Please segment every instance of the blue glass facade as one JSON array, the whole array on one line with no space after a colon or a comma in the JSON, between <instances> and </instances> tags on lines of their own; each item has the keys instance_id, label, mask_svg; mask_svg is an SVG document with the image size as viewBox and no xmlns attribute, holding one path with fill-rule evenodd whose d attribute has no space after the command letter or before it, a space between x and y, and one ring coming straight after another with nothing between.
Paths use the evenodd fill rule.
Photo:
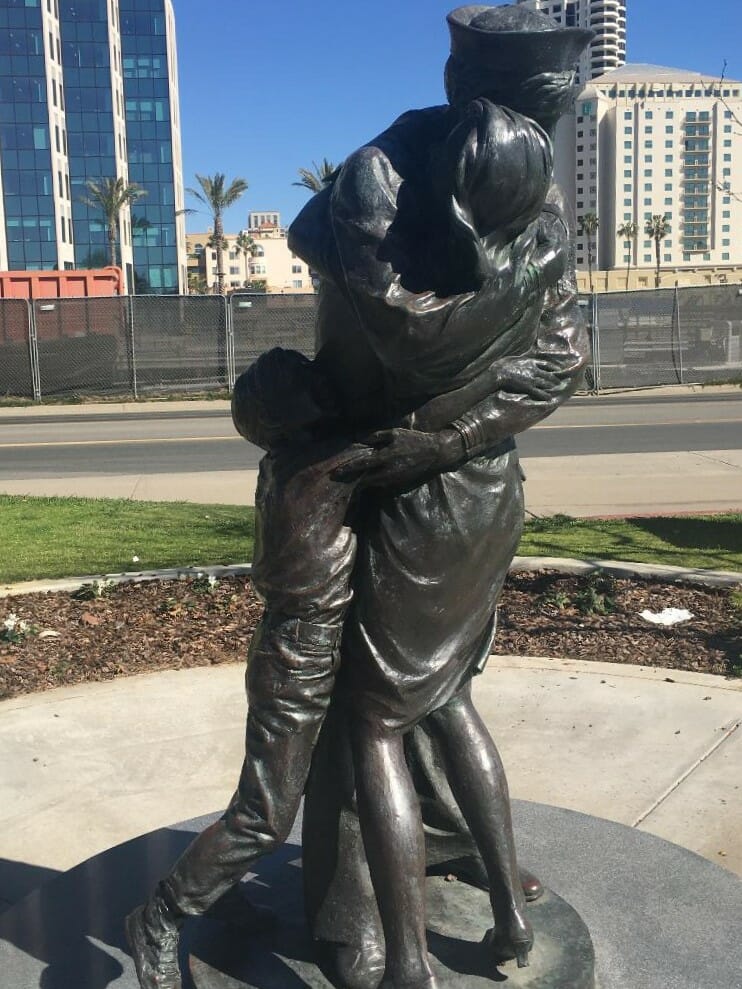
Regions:
<instances>
[{"instance_id":1,"label":"blue glass facade","mask_svg":"<svg viewBox=\"0 0 742 989\"><path fill-rule=\"evenodd\" d=\"M0 151L9 267L13 270L57 268L57 252L53 187L42 17L39 0L3 0L0 4Z\"/></svg>"},{"instance_id":2,"label":"blue glass facade","mask_svg":"<svg viewBox=\"0 0 742 989\"><path fill-rule=\"evenodd\" d=\"M129 172L130 179L149 193L132 207L132 230L136 291L166 294L178 293L178 269L171 113L168 77L168 54L164 0L119 0Z\"/></svg>"},{"instance_id":3,"label":"blue glass facade","mask_svg":"<svg viewBox=\"0 0 742 989\"><path fill-rule=\"evenodd\" d=\"M109 264L107 232L100 211L84 205L80 200L86 193L85 181L117 176L116 164L107 4L106 0L62 0L59 4L71 192L75 263L78 268L99 267Z\"/></svg>"},{"instance_id":4,"label":"blue glass facade","mask_svg":"<svg viewBox=\"0 0 742 989\"><path fill-rule=\"evenodd\" d=\"M85 205L86 182L120 176L123 159L127 161L128 180L141 186L148 194L133 205L131 231L122 223L117 260L120 265L123 246L130 291L170 294L179 291L178 232L183 233L183 222L176 217L176 202L182 203L180 164L179 148L174 155L170 80L175 56L171 6L168 0L0 0L0 163L5 224L0 240L7 243L8 265L12 270L69 267L95 268L109 263L109 246L105 221L99 210Z\"/></svg>"}]
</instances>

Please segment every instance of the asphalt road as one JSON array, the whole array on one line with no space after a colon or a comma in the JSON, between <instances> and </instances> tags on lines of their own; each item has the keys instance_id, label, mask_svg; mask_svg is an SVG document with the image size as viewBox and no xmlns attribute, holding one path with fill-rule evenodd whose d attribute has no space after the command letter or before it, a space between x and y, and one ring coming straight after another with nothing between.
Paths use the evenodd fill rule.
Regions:
<instances>
[{"instance_id":1,"label":"asphalt road","mask_svg":"<svg viewBox=\"0 0 742 989\"><path fill-rule=\"evenodd\" d=\"M228 412L218 410L194 413L159 410L151 415L114 413L102 415L7 417L0 420L0 480L83 475L150 474L242 470L256 467L262 452L246 443L235 434ZM626 397L578 398L520 438L519 444L523 458L713 450L738 450L742 444L742 393L675 397Z\"/></svg>"}]
</instances>

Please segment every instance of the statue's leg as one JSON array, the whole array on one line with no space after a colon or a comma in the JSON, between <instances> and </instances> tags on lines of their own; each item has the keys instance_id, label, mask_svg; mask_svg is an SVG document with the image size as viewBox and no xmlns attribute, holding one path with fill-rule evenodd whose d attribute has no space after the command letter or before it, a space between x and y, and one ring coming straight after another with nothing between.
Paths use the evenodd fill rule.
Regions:
<instances>
[{"instance_id":1,"label":"statue's leg","mask_svg":"<svg viewBox=\"0 0 742 989\"><path fill-rule=\"evenodd\" d=\"M309 770L313 750L330 701L335 680L336 641L340 631L327 626L310 627L307 623L289 623L293 634L262 621L252 640L247 675L249 706L246 731L246 753L237 790L225 814L193 841L147 903L127 918L127 929L141 985L146 989L179 989L177 970L177 933L185 916L205 914L240 881L252 863L284 842L293 824Z\"/></svg>"},{"instance_id":2,"label":"statue's leg","mask_svg":"<svg viewBox=\"0 0 742 989\"><path fill-rule=\"evenodd\" d=\"M489 939L495 962L517 957L519 966L525 966L534 937L525 913L525 899L518 872L507 782L498 752L485 726L474 707L468 689L461 692L446 705L431 715L429 721L439 738L448 769L448 779L465 820L478 847L486 868L496 929Z\"/></svg>"},{"instance_id":3,"label":"statue's leg","mask_svg":"<svg viewBox=\"0 0 742 989\"><path fill-rule=\"evenodd\" d=\"M437 984L431 969L427 951L425 893L425 847L419 803L405 759L402 733L389 732L359 716L352 726L353 751L356 774L359 815L363 840L382 921L386 946L386 968L382 986L386 989L435 989Z\"/></svg>"}]
</instances>

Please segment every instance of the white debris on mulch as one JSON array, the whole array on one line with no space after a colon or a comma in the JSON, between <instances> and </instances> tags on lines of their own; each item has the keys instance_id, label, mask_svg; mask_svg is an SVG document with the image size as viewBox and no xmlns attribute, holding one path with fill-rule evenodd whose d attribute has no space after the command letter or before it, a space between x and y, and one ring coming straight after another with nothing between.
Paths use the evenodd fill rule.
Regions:
<instances>
[{"instance_id":1,"label":"white debris on mulch","mask_svg":"<svg viewBox=\"0 0 742 989\"><path fill-rule=\"evenodd\" d=\"M688 621L694 617L690 611L684 609L670 608L665 608L662 612L653 612L649 610L645 610L639 614L646 621L657 625L670 626L683 622Z\"/></svg>"}]
</instances>

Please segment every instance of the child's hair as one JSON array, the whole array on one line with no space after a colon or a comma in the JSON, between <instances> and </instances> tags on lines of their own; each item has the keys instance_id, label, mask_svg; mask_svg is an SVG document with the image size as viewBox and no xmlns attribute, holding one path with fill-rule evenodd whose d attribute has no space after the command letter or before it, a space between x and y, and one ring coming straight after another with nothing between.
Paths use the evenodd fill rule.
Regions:
<instances>
[{"instance_id":1,"label":"child's hair","mask_svg":"<svg viewBox=\"0 0 742 989\"><path fill-rule=\"evenodd\" d=\"M247 440L264 449L269 449L288 441L299 431L329 417L332 411L326 398L327 382L315 363L297 351L275 348L261 355L235 382L232 399L232 417L238 432Z\"/></svg>"}]
</instances>

